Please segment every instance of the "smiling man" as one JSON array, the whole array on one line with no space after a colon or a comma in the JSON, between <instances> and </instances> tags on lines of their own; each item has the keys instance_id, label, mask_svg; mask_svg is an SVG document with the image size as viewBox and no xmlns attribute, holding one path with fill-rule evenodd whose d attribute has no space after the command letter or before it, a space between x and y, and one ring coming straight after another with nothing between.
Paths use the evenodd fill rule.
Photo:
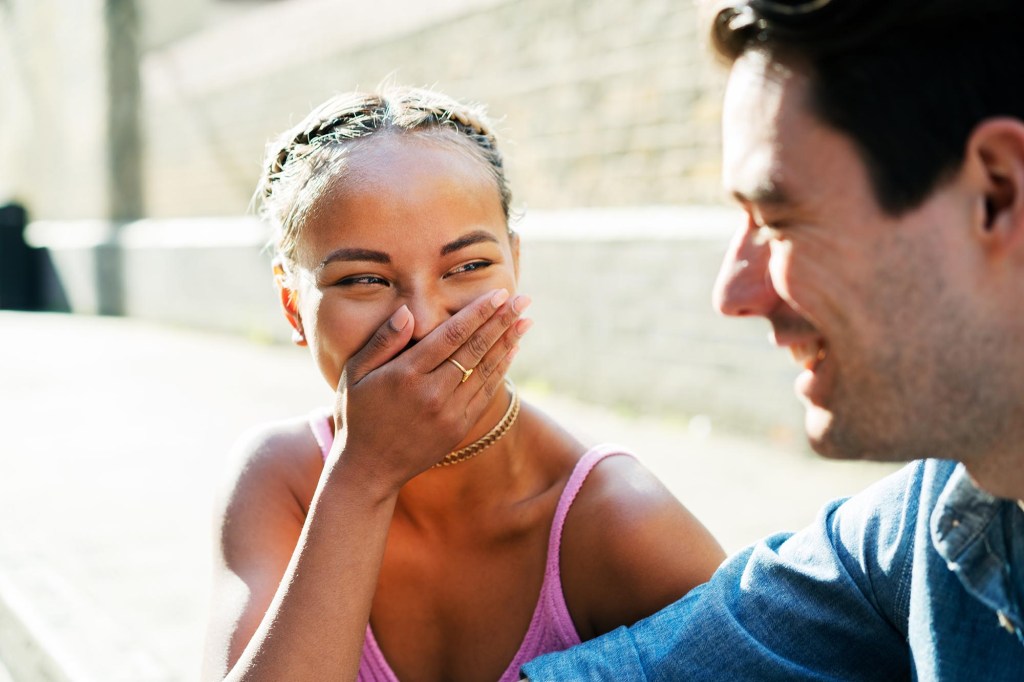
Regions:
<instances>
[{"instance_id":1,"label":"smiling man","mask_svg":"<svg viewBox=\"0 0 1024 682\"><path fill-rule=\"evenodd\" d=\"M776 534L730 558L708 583L656 615L569 651L540 658L523 669L531 680L601 679L772 680L1024 680L1024 348L1024 4L1019 0L747 0L717 12L712 33L717 52L732 64L723 111L724 186L748 215L725 256L715 291L715 305L726 316L761 316L771 324L772 340L803 368L794 387L806 410L805 427L813 448L829 458L915 461L857 496L829 504L811 526L795 534Z\"/></svg>"}]
</instances>

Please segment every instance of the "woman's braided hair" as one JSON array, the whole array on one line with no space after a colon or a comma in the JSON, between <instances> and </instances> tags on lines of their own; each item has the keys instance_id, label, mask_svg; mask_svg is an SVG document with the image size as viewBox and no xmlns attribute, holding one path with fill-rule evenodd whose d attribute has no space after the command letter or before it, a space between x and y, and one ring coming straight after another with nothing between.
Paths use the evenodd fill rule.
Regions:
<instances>
[{"instance_id":1,"label":"woman's braided hair","mask_svg":"<svg viewBox=\"0 0 1024 682\"><path fill-rule=\"evenodd\" d=\"M506 223L509 219L511 196L493 129L481 106L462 104L443 94L426 89L403 87L392 87L374 93L352 92L334 96L316 108L303 120L268 145L263 173L258 184L255 199L258 204L258 214L274 229L273 245L286 270L290 271L298 235L311 209L329 186L345 170L345 160L353 142L380 133L416 133L436 134L463 146L485 163L495 181Z\"/></svg>"}]
</instances>

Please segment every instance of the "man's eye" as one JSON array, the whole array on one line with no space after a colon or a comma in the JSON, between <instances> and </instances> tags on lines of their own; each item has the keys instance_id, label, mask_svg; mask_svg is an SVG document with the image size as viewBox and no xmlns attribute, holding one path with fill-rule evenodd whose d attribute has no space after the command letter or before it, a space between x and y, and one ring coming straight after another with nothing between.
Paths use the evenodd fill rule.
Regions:
<instances>
[{"instance_id":1,"label":"man's eye","mask_svg":"<svg viewBox=\"0 0 1024 682\"><path fill-rule=\"evenodd\" d=\"M757 238L760 243L765 243L782 239L784 235L784 226L777 223L759 225L757 229Z\"/></svg>"}]
</instances>

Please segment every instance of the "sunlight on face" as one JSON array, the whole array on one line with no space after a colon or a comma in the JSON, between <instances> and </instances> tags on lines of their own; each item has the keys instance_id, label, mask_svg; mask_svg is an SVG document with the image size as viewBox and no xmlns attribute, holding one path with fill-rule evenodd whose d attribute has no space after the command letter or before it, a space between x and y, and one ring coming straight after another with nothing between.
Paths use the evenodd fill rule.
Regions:
<instances>
[{"instance_id":1,"label":"sunlight on face","mask_svg":"<svg viewBox=\"0 0 1024 682\"><path fill-rule=\"evenodd\" d=\"M862 157L850 138L823 123L810 111L809 80L800 70L775 63L763 54L749 53L737 60L730 77L723 115L723 176L726 188L748 214L748 224L737 233L724 260L714 299L723 314L765 317L772 325L772 341L790 352L800 369L795 388L806 409L805 428L814 448L825 455L845 458L906 459L932 455L973 436L965 429L953 434L951 425L964 424L963 414L977 411L978 405L962 387L971 384L977 368L965 352L979 343L971 339L973 308L960 293L973 287L965 264L972 254L967 203L954 183L939 189L919 207L897 217L887 214L878 204Z\"/></svg>"},{"instance_id":2,"label":"sunlight on face","mask_svg":"<svg viewBox=\"0 0 1024 682\"><path fill-rule=\"evenodd\" d=\"M353 148L345 166L345 175L337 179L317 203L300 235L296 259L300 277L298 304L310 348L325 379L335 388L345 363L398 308L406 304L414 317L414 341L422 338L478 296L499 286L515 292L518 262L517 242L509 235L496 184L483 162L444 136L415 134L380 135Z\"/></svg>"}]
</instances>

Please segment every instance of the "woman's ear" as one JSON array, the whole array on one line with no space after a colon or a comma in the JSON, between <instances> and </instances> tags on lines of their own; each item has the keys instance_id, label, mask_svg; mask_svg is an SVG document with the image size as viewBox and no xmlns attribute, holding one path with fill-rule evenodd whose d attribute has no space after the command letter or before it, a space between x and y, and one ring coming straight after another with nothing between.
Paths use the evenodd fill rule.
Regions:
<instances>
[{"instance_id":1,"label":"woman's ear","mask_svg":"<svg viewBox=\"0 0 1024 682\"><path fill-rule=\"evenodd\" d=\"M284 314L293 331L292 336L293 343L300 346L306 346L307 342L304 334L301 317L298 311L297 291L289 286L288 277L282 262L279 258L275 258L272 265L274 282L277 289Z\"/></svg>"},{"instance_id":2,"label":"woman's ear","mask_svg":"<svg viewBox=\"0 0 1024 682\"><path fill-rule=\"evenodd\" d=\"M513 262L516 281L518 284L520 269L520 239L518 233L510 229L508 235L509 239Z\"/></svg>"},{"instance_id":3,"label":"woman's ear","mask_svg":"<svg viewBox=\"0 0 1024 682\"><path fill-rule=\"evenodd\" d=\"M1024 254L1024 122L1010 118L993 118L983 122L974 129L968 141L968 155L973 158L981 176L984 205L983 216L978 225L980 235L986 242L989 248L998 250L1010 248Z\"/></svg>"}]
</instances>

